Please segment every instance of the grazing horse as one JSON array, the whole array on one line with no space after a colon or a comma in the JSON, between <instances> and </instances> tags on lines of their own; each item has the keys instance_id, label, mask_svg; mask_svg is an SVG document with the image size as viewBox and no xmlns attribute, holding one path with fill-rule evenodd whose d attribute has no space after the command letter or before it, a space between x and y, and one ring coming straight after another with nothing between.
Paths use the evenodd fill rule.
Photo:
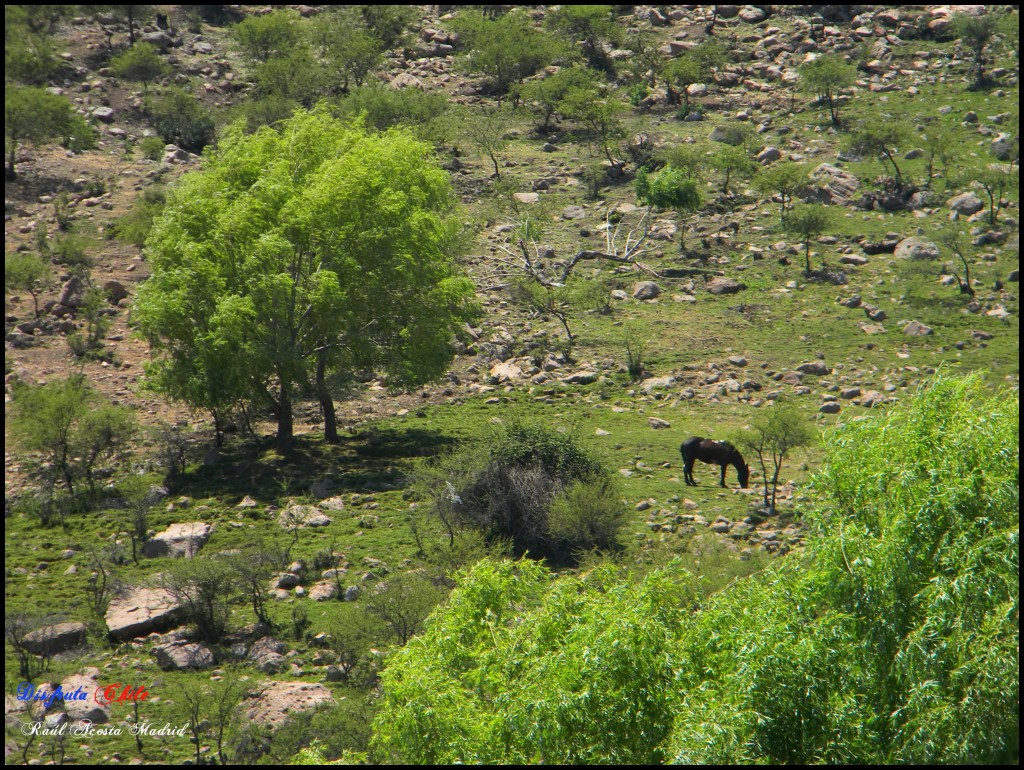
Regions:
<instances>
[{"instance_id":1,"label":"grazing horse","mask_svg":"<svg viewBox=\"0 0 1024 770\"><path fill-rule=\"evenodd\" d=\"M742 488L747 488L750 470L739 452L733 445L726 441L721 442L699 437L690 437L681 444L680 449L684 465L684 479L686 484L693 486L697 485L692 472L695 461L699 460L705 463L719 465L721 469L721 486L726 487L725 481L726 469L728 465L733 465L737 471L739 483Z\"/></svg>"}]
</instances>

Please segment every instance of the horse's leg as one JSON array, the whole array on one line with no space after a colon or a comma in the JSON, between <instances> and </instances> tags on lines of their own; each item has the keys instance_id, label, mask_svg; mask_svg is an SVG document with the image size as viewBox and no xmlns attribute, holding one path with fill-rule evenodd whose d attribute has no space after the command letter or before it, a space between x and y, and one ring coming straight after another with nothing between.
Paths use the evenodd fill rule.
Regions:
<instances>
[{"instance_id":1,"label":"horse's leg","mask_svg":"<svg viewBox=\"0 0 1024 770\"><path fill-rule=\"evenodd\" d=\"M727 464L723 463L720 466L721 471L720 486L724 488L726 487L725 478L727 468Z\"/></svg>"},{"instance_id":2,"label":"horse's leg","mask_svg":"<svg viewBox=\"0 0 1024 770\"><path fill-rule=\"evenodd\" d=\"M693 468L695 461L693 458L686 457L684 460L684 480L687 485L693 486L697 485L692 473Z\"/></svg>"}]
</instances>

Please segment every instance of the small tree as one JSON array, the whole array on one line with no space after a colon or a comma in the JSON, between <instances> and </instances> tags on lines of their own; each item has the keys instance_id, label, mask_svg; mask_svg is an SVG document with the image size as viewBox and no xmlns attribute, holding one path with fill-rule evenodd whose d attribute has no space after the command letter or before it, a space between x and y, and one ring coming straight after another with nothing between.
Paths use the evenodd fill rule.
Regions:
<instances>
[{"instance_id":1,"label":"small tree","mask_svg":"<svg viewBox=\"0 0 1024 770\"><path fill-rule=\"evenodd\" d=\"M188 620L193 623L198 636L209 643L219 643L226 631L230 615L230 604L236 597L239 586L237 574L230 563L222 559L195 557L196 558L172 560L164 572L155 577L156 585L169 593L183 608Z\"/></svg>"},{"instance_id":2,"label":"small tree","mask_svg":"<svg viewBox=\"0 0 1024 770\"><path fill-rule=\"evenodd\" d=\"M723 195L729 195L729 184L734 177L743 178L750 178L758 168L757 164L749 155L743 146L735 146L725 145L716 151L712 157L710 163L722 176L722 186L721 191Z\"/></svg>"},{"instance_id":3,"label":"small tree","mask_svg":"<svg viewBox=\"0 0 1024 770\"><path fill-rule=\"evenodd\" d=\"M610 70L613 65L607 55L606 46L615 46L621 38L620 27L612 16L613 6L607 5L563 5L547 14L546 23L550 28L563 35L567 41L574 44L578 42L590 66L597 69Z\"/></svg>"},{"instance_id":4,"label":"small tree","mask_svg":"<svg viewBox=\"0 0 1024 770\"><path fill-rule=\"evenodd\" d=\"M853 84L856 77L856 72L853 66L847 63L837 55L821 55L799 67L801 89L815 95L819 103L828 106L832 125L839 126L840 122L837 98L839 91Z\"/></svg>"},{"instance_id":5,"label":"small tree","mask_svg":"<svg viewBox=\"0 0 1024 770\"><path fill-rule=\"evenodd\" d=\"M778 194L781 198L780 221L785 222L787 213L792 206L793 198L797 190L807 182L807 168L803 164L789 161L775 163L759 172L755 178L754 183L755 188L763 194L772 195Z\"/></svg>"},{"instance_id":6,"label":"small tree","mask_svg":"<svg viewBox=\"0 0 1024 770\"><path fill-rule=\"evenodd\" d=\"M675 210L680 216L697 210L703 203L695 181L685 177L683 173L671 166L666 166L654 175L638 174L636 182L636 192L638 200L650 208ZM685 224L680 222L680 245L683 249L685 242Z\"/></svg>"},{"instance_id":7,"label":"small tree","mask_svg":"<svg viewBox=\"0 0 1024 770\"><path fill-rule=\"evenodd\" d=\"M985 67L988 62L985 52L999 28L1000 14L992 12L987 12L979 15L972 15L962 14L955 17L953 25L953 31L955 36L961 39L962 43L971 53L973 57L971 72L974 77L973 88L983 88L987 82Z\"/></svg>"},{"instance_id":8,"label":"small tree","mask_svg":"<svg viewBox=\"0 0 1024 770\"><path fill-rule=\"evenodd\" d=\"M311 23L310 40L322 60L333 73L333 80L341 82L342 93L348 93L351 85L362 86L370 74L383 64L386 47L374 29L366 27L361 13L354 7L333 7L327 12L320 13Z\"/></svg>"},{"instance_id":9,"label":"small tree","mask_svg":"<svg viewBox=\"0 0 1024 770\"><path fill-rule=\"evenodd\" d=\"M343 679L347 679L375 642L383 638L384 632L380 616L367 610L355 603L347 602L337 609L328 627L329 645L335 656L336 664Z\"/></svg>"},{"instance_id":10,"label":"small tree","mask_svg":"<svg viewBox=\"0 0 1024 770\"><path fill-rule=\"evenodd\" d=\"M148 87L150 83L169 74L172 70L167 63L158 53L154 46L147 43L141 43L112 58L110 67L115 76L134 82L142 82L144 92L148 92Z\"/></svg>"},{"instance_id":11,"label":"small tree","mask_svg":"<svg viewBox=\"0 0 1024 770\"><path fill-rule=\"evenodd\" d=\"M764 492L764 503L769 512L775 513L779 476L784 460L793 449L809 445L814 440L815 434L813 428L792 403L776 403L753 421L753 427L738 433L734 440L739 447L752 451L756 456L762 471L762 477L765 481Z\"/></svg>"},{"instance_id":12,"label":"small tree","mask_svg":"<svg viewBox=\"0 0 1024 770\"><path fill-rule=\"evenodd\" d=\"M64 481L69 492L73 493L75 484L84 476L92 485L95 465L101 459L111 455L124 444L134 431L134 418L128 407L105 404L95 397L81 374L35 387L23 384L15 384L10 420L11 437L24 449L42 452L44 457L43 474L50 483Z\"/></svg>"},{"instance_id":13,"label":"small tree","mask_svg":"<svg viewBox=\"0 0 1024 770\"><path fill-rule=\"evenodd\" d=\"M625 133L622 117L627 107L616 97L610 94L601 96L579 89L573 89L563 101L561 109L564 115L588 129L613 169L621 169L623 162L615 159L611 151L613 140L623 137Z\"/></svg>"},{"instance_id":14,"label":"small tree","mask_svg":"<svg viewBox=\"0 0 1024 770\"><path fill-rule=\"evenodd\" d=\"M443 597L443 591L437 587L425 576L417 572L406 572L391 576L381 588L369 592L365 603L367 611L381 619L393 634L400 644L404 646L410 638L421 631L426 618Z\"/></svg>"},{"instance_id":15,"label":"small tree","mask_svg":"<svg viewBox=\"0 0 1024 770\"><path fill-rule=\"evenodd\" d=\"M506 94L514 85L535 74L562 54L565 47L549 35L531 25L529 17L524 11L514 11L495 19L488 19L479 11L467 9L460 12L453 22L453 27L462 39L459 43L469 49L460 59L466 71L484 74L486 88L498 95Z\"/></svg>"},{"instance_id":16,"label":"small tree","mask_svg":"<svg viewBox=\"0 0 1024 770\"><path fill-rule=\"evenodd\" d=\"M236 42L246 56L255 62L267 62L272 56L287 55L302 40L298 14L294 10L282 9L267 14L250 16L233 27L231 32Z\"/></svg>"},{"instance_id":17,"label":"small tree","mask_svg":"<svg viewBox=\"0 0 1024 770\"><path fill-rule=\"evenodd\" d=\"M215 125L212 115L194 96L179 88L173 88L146 105L146 111L151 120L156 131L166 143L173 143L191 152L199 153L213 141Z\"/></svg>"},{"instance_id":18,"label":"small tree","mask_svg":"<svg viewBox=\"0 0 1024 770\"><path fill-rule=\"evenodd\" d=\"M1012 164L990 164L983 170L973 175L974 180L984 192L989 202L989 223L995 225L999 214L1003 206L1003 195L1008 190L1019 186L1019 165Z\"/></svg>"},{"instance_id":19,"label":"small tree","mask_svg":"<svg viewBox=\"0 0 1024 770\"><path fill-rule=\"evenodd\" d=\"M24 142L45 143L57 139L70 143L76 141L81 148L89 147L94 140L92 131L66 98L52 94L40 88L15 86L5 89L5 140L7 155L6 178L11 181L17 177L15 166L18 146Z\"/></svg>"},{"instance_id":20,"label":"small tree","mask_svg":"<svg viewBox=\"0 0 1024 770\"><path fill-rule=\"evenodd\" d=\"M810 204L795 207L785 221L784 228L787 232L799 237L805 248L805 275L810 275L812 271L809 258L810 244L812 240L826 231L831 225L831 212L824 206L820 204Z\"/></svg>"},{"instance_id":21,"label":"small tree","mask_svg":"<svg viewBox=\"0 0 1024 770\"><path fill-rule=\"evenodd\" d=\"M966 254L967 246L963 231L954 225L949 227L941 232L938 237L939 244L943 246L957 256L963 266L963 277L954 271L953 275L956 279L961 293L966 294L973 298L976 293L971 285L970 266Z\"/></svg>"},{"instance_id":22,"label":"small tree","mask_svg":"<svg viewBox=\"0 0 1024 770\"><path fill-rule=\"evenodd\" d=\"M851 133L847 141L847 147L858 155L877 158L887 173L891 170L898 191L905 190L906 183L897 161L899 147L905 140L908 135L908 126L900 120L863 121Z\"/></svg>"},{"instance_id":23,"label":"small tree","mask_svg":"<svg viewBox=\"0 0 1024 770\"><path fill-rule=\"evenodd\" d=\"M579 102L586 98L583 94L597 95L598 73L582 65L575 65L570 67L563 67L553 74L538 80L534 80L524 85L520 90L521 98L540 120L538 126L539 130L549 130L554 116L565 112L569 105Z\"/></svg>"},{"instance_id":24,"label":"small tree","mask_svg":"<svg viewBox=\"0 0 1024 770\"><path fill-rule=\"evenodd\" d=\"M490 160L494 170L494 179L501 180L499 160L509 143L506 133L512 125L511 116L506 110L497 110L475 113L466 111L458 115L451 115L450 119L459 127L458 134L468 139L481 156Z\"/></svg>"},{"instance_id":25,"label":"small tree","mask_svg":"<svg viewBox=\"0 0 1024 770\"><path fill-rule=\"evenodd\" d=\"M10 254L5 254L5 293L12 291L28 291L33 298L34 314L37 319L40 315L38 300L39 295L52 279L52 272L47 261L38 255L26 252L17 252Z\"/></svg>"},{"instance_id":26,"label":"small tree","mask_svg":"<svg viewBox=\"0 0 1024 770\"><path fill-rule=\"evenodd\" d=\"M255 544L229 559L229 565L234 572L241 592L250 603L257 620L270 626L272 622L267 610L266 601L271 578L274 573L280 571L286 563L284 552L280 549L261 542Z\"/></svg>"},{"instance_id":27,"label":"small tree","mask_svg":"<svg viewBox=\"0 0 1024 770\"><path fill-rule=\"evenodd\" d=\"M937 175L937 165L941 164L943 173L947 175L953 162L960 154L961 140L956 130L936 123L928 126L921 136L924 141L924 147L926 155L927 173L926 189L930 190Z\"/></svg>"}]
</instances>

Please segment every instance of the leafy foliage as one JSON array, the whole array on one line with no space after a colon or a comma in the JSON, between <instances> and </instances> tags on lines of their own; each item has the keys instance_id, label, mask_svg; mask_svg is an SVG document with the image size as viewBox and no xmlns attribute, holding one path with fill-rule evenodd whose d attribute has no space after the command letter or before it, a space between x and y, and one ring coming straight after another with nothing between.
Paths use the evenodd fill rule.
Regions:
<instances>
[{"instance_id":1,"label":"leafy foliage","mask_svg":"<svg viewBox=\"0 0 1024 770\"><path fill-rule=\"evenodd\" d=\"M22 384L15 385L10 424L11 435L23 449L42 452L46 462L42 470L51 484L63 481L69 492L73 493L75 483L85 478L92 487L97 464L117 452L135 432L134 414L126 407L105 403L94 394L81 375L74 375L65 380L57 380L35 387Z\"/></svg>"},{"instance_id":2,"label":"leafy foliage","mask_svg":"<svg viewBox=\"0 0 1024 770\"><path fill-rule=\"evenodd\" d=\"M832 125L836 126L840 123L837 99L838 91L853 84L856 77L856 72L853 66L848 64L836 55L823 55L801 65L799 70L801 87L816 96L819 102L828 107Z\"/></svg>"},{"instance_id":3,"label":"leafy foliage","mask_svg":"<svg viewBox=\"0 0 1024 770\"><path fill-rule=\"evenodd\" d=\"M805 275L811 275L810 255L810 243L816 237L827 231L832 221L832 213L826 206L819 204L807 204L794 207L785 220L783 226L786 231L798 237L804 245L805 253Z\"/></svg>"},{"instance_id":4,"label":"leafy foliage","mask_svg":"<svg viewBox=\"0 0 1024 770\"><path fill-rule=\"evenodd\" d=\"M169 74L171 70L170 66L160 56L152 45L145 43L141 43L112 58L110 67L115 76L135 82L141 82L147 91L150 83Z\"/></svg>"},{"instance_id":5,"label":"leafy foliage","mask_svg":"<svg viewBox=\"0 0 1024 770\"><path fill-rule=\"evenodd\" d=\"M467 71L484 74L488 90L498 94L505 94L511 87L537 72L561 56L564 49L558 41L542 31L534 28L525 12L514 11L495 19L486 18L480 11L465 9L455 18L453 27L459 34L468 50L463 59Z\"/></svg>"},{"instance_id":6,"label":"leafy foliage","mask_svg":"<svg viewBox=\"0 0 1024 770\"><path fill-rule=\"evenodd\" d=\"M152 122L155 129L166 143L172 143L191 152L199 153L213 141L215 124L212 116L206 108L190 94L179 88L172 88L159 97L148 102L145 109Z\"/></svg>"},{"instance_id":7,"label":"leafy foliage","mask_svg":"<svg viewBox=\"0 0 1024 770\"><path fill-rule=\"evenodd\" d=\"M940 377L892 415L842 426L828 441L828 461L815 480L806 558L791 558L700 601L696 581L673 563L634 583L608 566L556 580L535 563L483 561L459 575L447 605L430 617L425 634L395 654L382 676L384 696L370 752L376 761L416 763L755 763L1011 762L1018 756L1019 637L1019 406L1015 394L986 394L978 378Z\"/></svg>"},{"instance_id":8,"label":"leafy foliage","mask_svg":"<svg viewBox=\"0 0 1024 770\"><path fill-rule=\"evenodd\" d=\"M293 398L309 383L326 413L328 437L333 426L333 406L327 387L328 373L375 366L387 373L393 385L419 384L444 372L452 354L448 342L456 326L473 313L472 287L451 262L459 224L452 216L453 202L447 176L431 162L430 148L402 130L375 136L337 122L323 111L298 113L277 131L265 127L248 137L240 124L230 127L205 172L190 175L174 190L147 243L154 274L140 290L136 306L140 327L161 354L150 371L155 385L169 395L206 409L221 410L237 401L269 406L278 420L278 448L285 451L291 444Z\"/></svg>"},{"instance_id":9,"label":"leafy foliage","mask_svg":"<svg viewBox=\"0 0 1024 770\"><path fill-rule=\"evenodd\" d=\"M58 139L68 144L74 144L81 149L91 146L95 139L92 131L66 98L49 93L41 88L14 86L5 89L5 141L8 159L6 173L8 180L16 177L15 166L18 146L24 142L43 143Z\"/></svg>"}]
</instances>

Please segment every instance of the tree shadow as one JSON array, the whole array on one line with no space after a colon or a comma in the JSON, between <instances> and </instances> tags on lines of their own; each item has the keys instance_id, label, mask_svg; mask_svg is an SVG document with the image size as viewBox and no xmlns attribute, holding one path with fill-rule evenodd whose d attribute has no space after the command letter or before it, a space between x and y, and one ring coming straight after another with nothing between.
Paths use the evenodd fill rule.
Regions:
<instances>
[{"instance_id":1,"label":"tree shadow","mask_svg":"<svg viewBox=\"0 0 1024 770\"><path fill-rule=\"evenodd\" d=\"M174 484L174 494L186 494L196 498L214 497L231 504L248 496L261 505L274 504L287 497L306 497L314 501L330 495L349 493L367 493L403 489L414 458L431 456L453 447L458 439L429 429L398 429L373 427L350 435L342 435L337 443L328 443L318 436L295 436L293 450L286 456L275 453L273 437L234 443L219 450L214 457L182 475Z\"/></svg>"}]
</instances>

